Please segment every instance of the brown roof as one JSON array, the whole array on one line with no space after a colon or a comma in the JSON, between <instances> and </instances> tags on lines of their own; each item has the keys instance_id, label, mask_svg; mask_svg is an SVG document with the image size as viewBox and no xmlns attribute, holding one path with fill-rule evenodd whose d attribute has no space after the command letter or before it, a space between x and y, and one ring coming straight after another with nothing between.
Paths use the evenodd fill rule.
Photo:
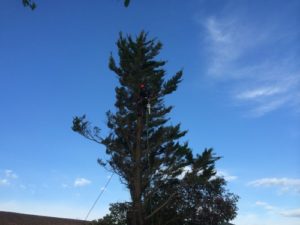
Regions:
<instances>
[{"instance_id":1,"label":"brown roof","mask_svg":"<svg viewBox=\"0 0 300 225\"><path fill-rule=\"evenodd\" d=\"M67 219L63 218L59 218L43 216L30 215L17 213L9 212L4 212L0 211L0 225L86 225L89 223L88 222L81 220Z\"/></svg>"}]
</instances>

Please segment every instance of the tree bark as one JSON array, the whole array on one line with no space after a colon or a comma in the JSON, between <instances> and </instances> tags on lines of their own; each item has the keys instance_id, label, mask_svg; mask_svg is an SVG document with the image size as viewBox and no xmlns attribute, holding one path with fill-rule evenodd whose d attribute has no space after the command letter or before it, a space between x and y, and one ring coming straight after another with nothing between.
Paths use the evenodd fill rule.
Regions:
<instances>
[{"instance_id":1,"label":"tree bark","mask_svg":"<svg viewBox=\"0 0 300 225\"><path fill-rule=\"evenodd\" d=\"M134 154L134 160L135 164L134 169L134 183L133 204L133 216L132 221L133 219L133 225L144 225L143 210L142 201L141 199L142 195L141 190L142 192L142 175L141 168L142 170L141 163L141 159L142 155L141 150L141 138L143 127L142 121L142 117L140 116L139 115L137 122L136 144L136 146Z\"/></svg>"}]
</instances>

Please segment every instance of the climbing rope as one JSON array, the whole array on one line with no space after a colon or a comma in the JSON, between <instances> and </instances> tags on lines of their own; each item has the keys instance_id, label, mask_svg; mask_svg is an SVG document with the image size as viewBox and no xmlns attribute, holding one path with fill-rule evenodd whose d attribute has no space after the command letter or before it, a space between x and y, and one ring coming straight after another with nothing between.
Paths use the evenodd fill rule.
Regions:
<instances>
[{"instance_id":1,"label":"climbing rope","mask_svg":"<svg viewBox=\"0 0 300 225\"><path fill-rule=\"evenodd\" d=\"M147 109L146 116L146 147L148 155L148 165L150 171L151 168L150 158L149 141L149 117L151 113L151 107L150 102L148 97ZM150 195L149 197L150 211L150 216L152 213L152 200ZM151 218L151 224L153 225L153 218ZM150 179L150 189L151 187L151 177Z\"/></svg>"},{"instance_id":2,"label":"climbing rope","mask_svg":"<svg viewBox=\"0 0 300 225\"><path fill-rule=\"evenodd\" d=\"M94 208L100 198L106 189L112 178L114 174L113 172L112 174L107 181L104 187L104 188L101 189L100 193L97 197L92 206L88 212L84 220L87 221L88 218L90 214Z\"/></svg>"}]
</instances>

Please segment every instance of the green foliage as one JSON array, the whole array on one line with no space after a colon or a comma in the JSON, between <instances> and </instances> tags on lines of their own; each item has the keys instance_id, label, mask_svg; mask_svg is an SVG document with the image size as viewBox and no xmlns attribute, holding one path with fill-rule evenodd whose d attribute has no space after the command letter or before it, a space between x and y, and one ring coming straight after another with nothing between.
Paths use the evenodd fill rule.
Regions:
<instances>
[{"instance_id":1,"label":"green foliage","mask_svg":"<svg viewBox=\"0 0 300 225\"><path fill-rule=\"evenodd\" d=\"M23 5L24 7L28 7L32 10L34 10L37 6L35 2L31 0L22 0ZM124 0L124 6L127 7L129 6L130 2L130 0Z\"/></svg>"},{"instance_id":2,"label":"green foliage","mask_svg":"<svg viewBox=\"0 0 300 225\"><path fill-rule=\"evenodd\" d=\"M118 203L110 204L109 211L110 209L110 214L107 215L100 219L92 221L91 224L92 225L127 225L127 213L129 209L130 205L130 203L126 202L124 203Z\"/></svg>"},{"instance_id":3,"label":"green foliage","mask_svg":"<svg viewBox=\"0 0 300 225\"><path fill-rule=\"evenodd\" d=\"M127 7L129 6L130 0L124 0L124 6Z\"/></svg>"},{"instance_id":4,"label":"green foliage","mask_svg":"<svg viewBox=\"0 0 300 225\"><path fill-rule=\"evenodd\" d=\"M157 189L153 195L151 201L152 207L157 205L161 200L159 199L167 199L170 195L170 193L177 193L170 204L168 204L151 219L150 224L163 225L167 224L178 225L233 225L233 224L227 222L235 218L237 211L236 205L238 198L237 196L225 190L226 181L220 177L207 177L203 176L204 173L208 174L209 170L213 169L215 161L219 157L214 157L211 148L203 152L198 158L197 162L204 160L208 157L212 161L209 166L203 164L203 166L193 166L179 182L173 182L173 185L165 184L163 180L160 184L156 184ZM128 225L131 223L127 223L127 214L130 209L130 203L113 203L110 208L110 213L92 224L93 225Z\"/></svg>"},{"instance_id":5,"label":"green foliage","mask_svg":"<svg viewBox=\"0 0 300 225\"><path fill-rule=\"evenodd\" d=\"M215 162L221 157L217 157L213 154L212 149L205 149L201 155L197 155L189 166L180 178L171 182L166 182L166 178L155 184L156 190L151 199L153 206L158 205L161 200L167 201L171 193L176 193L175 197L172 200L171 204L167 204L164 208L155 215L152 220L152 224L161 225L168 224L189 225L196 224L203 225L222 224L223 222L227 222L235 218L237 211L236 202L237 204L238 197L225 189L226 182L223 178L215 176Z\"/></svg>"},{"instance_id":6,"label":"green foliage","mask_svg":"<svg viewBox=\"0 0 300 225\"><path fill-rule=\"evenodd\" d=\"M187 143L182 143L181 138L185 136L186 132L181 130L180 124L171 125L167 116L173 108L165 105L164 98L175 91L182 80L183 71L176 72L170 79L166 79L166 73L163 67L166 61L156 59L163 45L154 39L148 39L147 33L141 32L136 38L120 35L117 42L119 63L115 61L112 54L109 59L109 67L116 75L120 85L115 88L116 97L115 112L107 111L107 126L111 132L105 137L100 137L98 127L93 128L84 116L74 118L72 129L90 140L103 144L106 148L106 152L110 157L106 162L98 160L99 164L118 174L122 182L129 190L131 197L131 203L120 203L111 206L111 213L98 221L102 225L118 224L143 225L153 224L157 225L176 224L180 225L199 224L210 224L206 221L213 221L215 225L227 221L235 217L237 197L224 189L226 182L221 178L215 178L215 162L221 158L215 156L211 149L204 150L202 154L194 156ZM151 109L151 114L148 110L149 105ZM184 171L189 167L189 172Z\"/></svg>"},{"instance_id":7,"label":"green foliage","mask_svg":"<svg viewBox=\"0 0 300 225\"><path fill-rule=\"evenodd\" d=\"M36 7L36 3L30 0L22 0L22 1L24 7L28 7L32 10L34 10Z\"/></svg>"}]
</instances>

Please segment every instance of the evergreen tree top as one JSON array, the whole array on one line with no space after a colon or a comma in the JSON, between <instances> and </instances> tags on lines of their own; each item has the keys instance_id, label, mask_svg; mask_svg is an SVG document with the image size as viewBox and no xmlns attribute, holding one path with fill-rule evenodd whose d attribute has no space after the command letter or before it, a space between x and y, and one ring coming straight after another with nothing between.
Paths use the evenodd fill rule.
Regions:
<instances>
[{"instance_id":1,"label":"evergreen tree top","mask_svg":"<svg viewBox=\"0 0 300 225\"><path fill-rule=\"evenodd\" d=\"M132 91L138 91L141 84L145 84L149 88L158 96L169 94L176 90L178 85L181 81L182 71L177 72L175 76L168 81L164 81L165 72L162 67L166 64L166 61L160 60L155 60L156 56L159 54L162 47L161 43L155 39L148 40L148 34L143 31L134 39L128 35L125 37L121 32L117 41L119 61L119 65L117 65L112 55L110 56L109 63L109 68L118 75L120 84Z\"/></svg>"}]
</instances>

